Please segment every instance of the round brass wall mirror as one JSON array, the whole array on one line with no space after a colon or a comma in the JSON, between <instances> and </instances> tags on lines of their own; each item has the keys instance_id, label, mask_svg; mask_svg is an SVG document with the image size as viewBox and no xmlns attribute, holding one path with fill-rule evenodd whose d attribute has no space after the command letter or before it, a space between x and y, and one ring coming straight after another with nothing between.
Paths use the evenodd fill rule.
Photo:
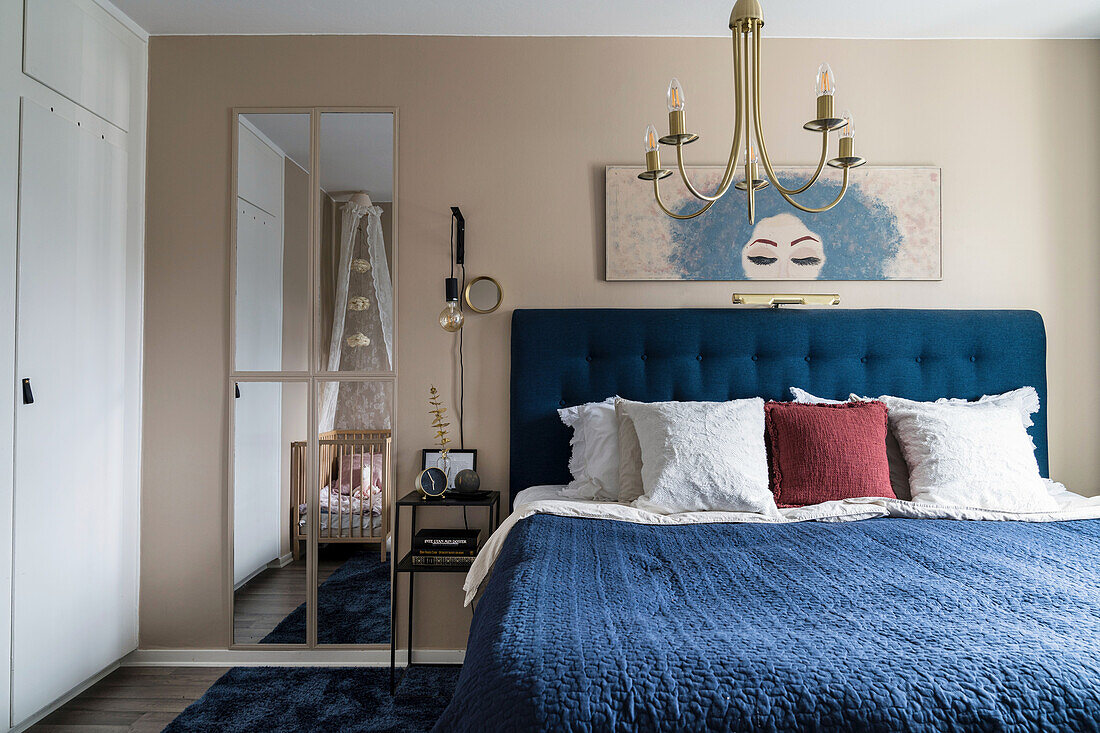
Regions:
<instances>
[{"instance_id":1,"label":"round brass wall mirror","mask_svg":"<svg viewBox=\"0 0 1100 733\"><path fill-rule=\"evenodd\" d=\"M491 313L498 309L503 299L502 288L494 278L487 276L479 276L468 283L464 291L464 298L466 306L475 313L484 314Z\"/></svg>"}]
</instances>

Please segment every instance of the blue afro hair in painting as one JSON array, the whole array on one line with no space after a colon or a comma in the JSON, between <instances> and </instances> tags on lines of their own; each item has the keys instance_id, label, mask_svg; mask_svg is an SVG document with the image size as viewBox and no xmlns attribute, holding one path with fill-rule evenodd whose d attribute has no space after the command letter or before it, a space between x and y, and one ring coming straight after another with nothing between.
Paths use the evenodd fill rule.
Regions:
<instances>
[{"instance_id":1,"label":"blue afro hair in painting","mask_svg":"<svg viewBox=\"0 0 1100 733\"><path fill-rule=\"evenodd\" d=\"M822 239L825 253L825 262L818 280L884 280L886 266L894 259L901 243L896 217L882 202L863 193L858 185L851 184L842 202L828 212L809 214L791 207L772 186L756 193L756 222L781 214L793 214ZM742 248L748 242L754 227L748 223L745 193L732 189L699 218L683 221L670 221L673 249L669 259L685 280L746 280L741 257ZM807 192L796 199L803 205L817 207L832 201L840 191L840 182L821 179ZM801 181L780 176L781 181L788 189L801 185ZM686 213L697 208L698 202L692 200L677 213Z\"/></svg>"}]
</instances>

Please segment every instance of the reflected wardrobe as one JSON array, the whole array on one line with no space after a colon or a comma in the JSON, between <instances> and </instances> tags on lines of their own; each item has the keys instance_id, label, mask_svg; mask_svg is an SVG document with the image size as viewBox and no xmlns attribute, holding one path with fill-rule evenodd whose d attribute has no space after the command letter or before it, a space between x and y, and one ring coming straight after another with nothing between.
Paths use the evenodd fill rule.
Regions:
<instances>
[{"instance_id":1,"label":"reflected wardrobe","mask_svg":"<svg viewBox=\"0 0 1100 733\"><path fill-rule=\"evenodd\" d=\"M233 364L226 387L231 401L230 536L231 646L239 649L388 646L389 642L396 361L396 109L236 109L233 116L234 135Z\"/></svg>"}]
</instances>

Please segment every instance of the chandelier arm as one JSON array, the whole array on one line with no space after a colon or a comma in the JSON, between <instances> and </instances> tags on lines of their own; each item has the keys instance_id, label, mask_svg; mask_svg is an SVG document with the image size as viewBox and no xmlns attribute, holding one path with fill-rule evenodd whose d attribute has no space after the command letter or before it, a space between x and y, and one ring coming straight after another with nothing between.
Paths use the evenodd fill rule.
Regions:
<instances>
[{"instance_id":1,"label":"chandelier arm","mask_svg":"<svg viewBox=\"0 0 1100 733\"><path fill-rule=\"evenodd\" d=\"M801 204L794 200L791 195L782 190L779 191L780 195L791 205L800 210L807 213L821 213L829 210L834 207L841 201L845 194L849 184L849 167L843 168L843 178L841 190L832 202L822 207L808 207Z\"/></svg>"},{"instance_id":2,"label":"chandelier arm","mask_svg":"<svg viewBox=\"0 0 1100 733\"><path fill-rule=\"evenodd\" d=\"M741 60L735 31L733 43L733 67L735 86L735 102L736 106L734 136L730 154L721 182L713 195L704 194L697 190L689 179L685 169L682 143L676 143L676 150L678 169L684 185L693 196L704 201L714 202L723 196L728 190L733 181L734 172L736 167L742 132L742 105L747 102L747 96L742 100ZM747 126L745 130L747 135Z\"/></svg>"},{"instance_id":3,"label":"chandelier arm","mask_svg":"<svg viewBox=\"0 0 1100 733\"><path fill-rule=\"evenodd\" d=\"M750 65L750 60L753 70L757 65L757 60L752 58L750 54L750 35L753 30L753 26L746 23L743 35L744 50L743 55L744 80L743 84L746 91L744 108L737 110L743 113L745 130L745 175L748 219L750 224L755 222L755 182L752 174L751 155L750 101L753 95ZM756 135L759 139L759 130Z\"/></svg>"},{"instance_id":4,"label":"chandelier arm","mask_svg":"<svg viewBox=\"0 0 1100 733\"><path fill-rule=\"evenodd\" d=\"M669 216L675 219L684 220L695 218L708 210L713 204L715 200L709 200L699 209L693 213L684 215L675 213L668 209L662 199L659 188L659 180L655 178L653 181L655 198L660 208Z\"/></svg>"},{"instance_id":5,"label":"chandelier arm","mask_svg":"<svg viewBox=\"0 0 1100 733\"><path fill-rule=\"evenodd\" d=\"M822 172L828 155L828 131L822 131L822 146L821 157L814 173L808 181L798 188L788 189L781 185L770 164L765 145L760 142L760 155L769 179L776 188L782 192L792 195L800 194L814 185ZM763 139L758 131L758 139ZM761 125L758 118L757 125Z\"/></svg>"},{"instance_id":6,"label":"chandelier arm","mask_svg":"<svg viewBox=\"0 0 1100 733\"><path fill-rule=\"evenodd\" d=\"M765 172L771 182L781 193L795 195L802 193L816 183L824 167L828 153L828 130L822 131L822 147L820 159L815 172L808 181L798 188L786 188L780 182L771 165L763 135L760 108L760 80L759 69L760 47L760 36L758 31L754 36L753 61L753 71L754 81L752 89L753 99L753 113L757 142L760 149L760 157L764 165Z\"/></svg>"}]
</instances>

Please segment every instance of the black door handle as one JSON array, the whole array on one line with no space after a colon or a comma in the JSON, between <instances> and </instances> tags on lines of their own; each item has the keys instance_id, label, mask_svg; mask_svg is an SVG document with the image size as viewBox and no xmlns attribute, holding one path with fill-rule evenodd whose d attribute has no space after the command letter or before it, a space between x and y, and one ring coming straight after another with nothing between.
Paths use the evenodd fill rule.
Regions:
<instances>
[{"instance_id":1,"label":"black door handle","mask_svg":"<svg viewBox=\"0 0 1100 733\"><path fill-rule=\"evenodd\" d=\"M29 378L24 378L22 381L23 404L33 404L34 400L33 394L31 386L31 382Z\"/></svg>"},{"instance_id":2,"label":"black door handle","mask_svg":"<svg viewBox=\"0 0 1100 733\"><path fill-rule=\"evenodd\" d=\"M240 390L239 388L239 384L235 383L235 399L239 399L241 396Z\"/></svg>"}]
</instances>

